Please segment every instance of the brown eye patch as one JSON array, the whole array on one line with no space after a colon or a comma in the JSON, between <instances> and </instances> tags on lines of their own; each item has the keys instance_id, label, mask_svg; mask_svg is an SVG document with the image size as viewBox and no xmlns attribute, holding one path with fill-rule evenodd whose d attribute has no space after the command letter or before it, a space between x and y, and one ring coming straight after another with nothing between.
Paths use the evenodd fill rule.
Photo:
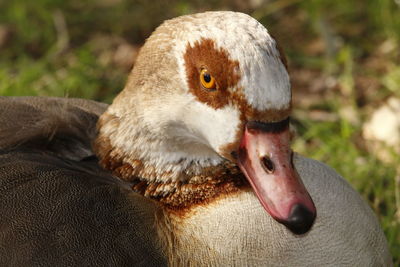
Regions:
<instances>
[{"instance_id":1,"label":"brown eye patch","mask_svg":"<svg viewBox=\"0 0 400 267\"><path fill-rule=\"evenodd\" d=\"M216 48L214 41L210 39L202 39L191 46L188 43L184 57L186 69L187 79L190 91L200 101L216 109L221 108L230 102L230 93L227 89L235 87L240 79L239 71L239 62L235 60L231 60L228 55L227 51L222 48ZM213 90L205 90L204 81L201 81L201 75L205 68L208 73L214 80Z\"/></svg>"},{"instance_id":2,"label":"brown eye patch","mask_svg":"<svg viewBox=\"0 0 400 267\"><path fill-rule=\"evenodd\" d=\"M226 105L232 102L240 109L241 122L254 120L259 121L279 121L289 116L292 105L282 110L269 109L265 110L257 110L251 107L247 102L241 88L237 87L239 81L241 77L239 71L239 62L230 58L228 52L222 48L217 48L213 40L203 38L192 46L188 43L184 56L187 79L189 90L198 100L216 109L222 108ZM216 80L212 90L206 89L202 84L200 78L201 71L205 69ZM233 92L227 89L236 87L237 90Z\"/></svg>"}]
</instances>

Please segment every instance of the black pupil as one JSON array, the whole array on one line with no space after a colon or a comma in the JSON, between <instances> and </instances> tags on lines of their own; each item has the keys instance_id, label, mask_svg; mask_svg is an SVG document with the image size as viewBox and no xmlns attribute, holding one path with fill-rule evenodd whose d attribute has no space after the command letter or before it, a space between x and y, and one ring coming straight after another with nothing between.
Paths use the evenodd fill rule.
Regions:
<instances>
[{"instance_id":1,"label":"black pupil","mask_svg":"<svg viewBox=\"0 0 400 267\"><path fill-rule=\"evenodd\" d=\"M210 74L206 73L207 74L203 74L204 81L207 83L210 83L211 82L211 78Z\"/></svg>"}]
</instances>

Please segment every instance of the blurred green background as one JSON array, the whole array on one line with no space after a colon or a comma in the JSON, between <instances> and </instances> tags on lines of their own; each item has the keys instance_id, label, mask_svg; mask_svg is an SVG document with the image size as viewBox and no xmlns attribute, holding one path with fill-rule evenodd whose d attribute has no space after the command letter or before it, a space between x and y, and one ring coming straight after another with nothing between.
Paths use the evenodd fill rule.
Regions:
<instances>
[{"instance_id":1,"label":"blurred green background","mask_svg":"<svg viewBox=\"0 0 400 267\"><path fill-rule=\"evenodd\" d=\"M87 0L38 0L34 1L18 0L1 0L0 5L0 95L31 95L81 97L108 102L122 89L127 75L133 64L139 48L150 34L163 20L185 14L209 10L233 10L248 13L264 24L280 43L288 57L294 95L294 122L299 135L294 144L295 150L310 157L318 159L332 166L341 174L363 195L378 215L387 237L396 266L400 266L400 166L400 158L395 149L382 148L388 153L381 157L377 146L363 137L363 128L373 112L391 96L400 97L400 0L338 0L334 1L314 0L211 0L203 1Z\"/></svg>"}]
</instances>

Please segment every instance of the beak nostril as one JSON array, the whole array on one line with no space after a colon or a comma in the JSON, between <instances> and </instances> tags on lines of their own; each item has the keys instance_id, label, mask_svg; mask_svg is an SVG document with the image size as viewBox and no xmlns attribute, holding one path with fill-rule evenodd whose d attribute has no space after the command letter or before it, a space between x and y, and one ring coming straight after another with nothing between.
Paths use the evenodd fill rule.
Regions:
<instances>
[{"instance_id":1,"label":"beak nostril","mask_svg":"<svg viewBox=\"0 0 400 267\"><path fill-rule=\"evenodd\" d=\"M260 158L261 164L266 172L270 174L272 174L273 173L275 169L274 164L271 159L267 156L264 156Z\"/></svg>"}]
</instances>

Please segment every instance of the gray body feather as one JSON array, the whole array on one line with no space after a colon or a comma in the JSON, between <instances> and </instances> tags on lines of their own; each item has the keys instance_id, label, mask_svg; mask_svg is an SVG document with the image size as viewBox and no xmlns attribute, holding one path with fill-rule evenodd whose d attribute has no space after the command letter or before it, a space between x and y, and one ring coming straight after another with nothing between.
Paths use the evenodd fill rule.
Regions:
<instances>
[{"instance_id":1,"label":"gray body feather","mask_svg":"<svg viewBox=\"0 0 400 267\"><path fill-rule=\"evenodd\" d=\"M95 125L99 114L103 112L107 105L89 101L74 99L40 98L12 98L0 97L0 266L153 266L166 265L165 258L161 251L154 227L156 205L151 201L126 189L127 185L99 167L90 147L91 140L95 134Z\"/></svg>"}]
</instances>

